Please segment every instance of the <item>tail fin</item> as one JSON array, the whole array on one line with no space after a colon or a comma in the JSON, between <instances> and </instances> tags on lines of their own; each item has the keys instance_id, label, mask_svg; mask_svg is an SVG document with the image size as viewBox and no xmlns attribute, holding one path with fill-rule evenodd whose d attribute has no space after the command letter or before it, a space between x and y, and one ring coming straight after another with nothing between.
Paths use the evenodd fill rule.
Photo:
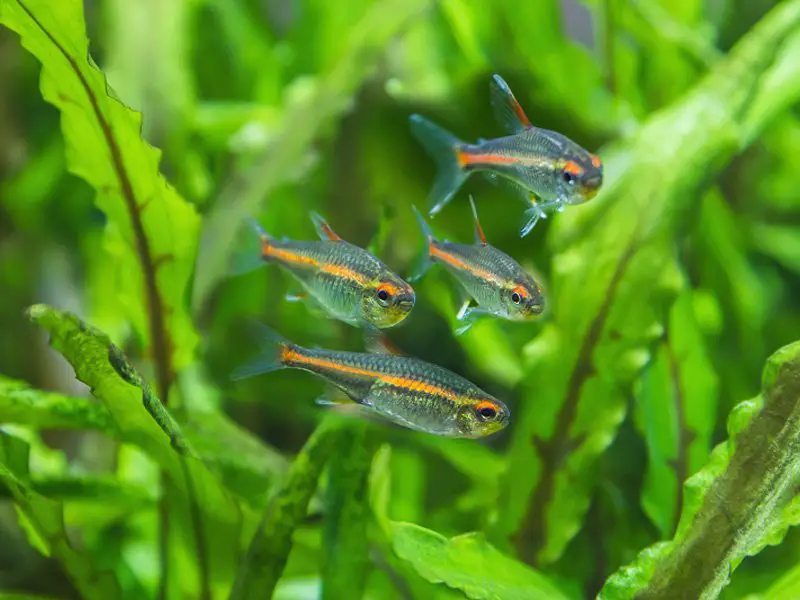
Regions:
<instances>
[{"instance_id":1,"label":"tail fin","mask_svg":"<svg viewBox=\"0 0 800 600\"><path fill-rule=\"evenodd\" d=\"M412 114L409 118L412 132L425 148L428 153L434 160L437 166L437 174L428 201L429 213L431 217L439 212L450 200L469 175L459 162L458 156L459 148L463 145L462 141L449 132L430 121L417 114Z\"/></svg>"},{"instance_id":2,"label":"tail fin","mask_svg":"<svg viewBox=\"0 0 800 600\"><path fill-rule=\"evenodd\" d=\"M265 231L255 218L250 217L243 222L242 228L248 231L242 231L240 236L241 242L236 248L230 263L229 273L233 276L242 275L264 266L263 256L265 246L275 240Z\"/></svg>"},{"instance_id":3,"label":"tail fin","mask_svg":"<svg viewBox=\"0 0 800 600\"><path fill-rule=\"evenodd\" d=\"M430 268L433 264L430 255L430 248L432 243L436 241L432 231L422 215L416 206L411 206L414 212L422 233L423 239L423 243L419 254L413 264L411 273L408 279L408 283L413 283L421 278Z\"/></svg>"},{"instance_id":4,"label":"tail fin","mask_svg":"<svg viewBox=\"0 0 800 600\"><path fill-rule=\"evenodd\" d=\"M276 332L260 323L251 320L250 324L253 334L257 339L260 347L259 356L235 369L231 375L231 380L240 380L284 368L283 355L287 349L296 348L296 346Z\"/></svg>"}]
</instances>

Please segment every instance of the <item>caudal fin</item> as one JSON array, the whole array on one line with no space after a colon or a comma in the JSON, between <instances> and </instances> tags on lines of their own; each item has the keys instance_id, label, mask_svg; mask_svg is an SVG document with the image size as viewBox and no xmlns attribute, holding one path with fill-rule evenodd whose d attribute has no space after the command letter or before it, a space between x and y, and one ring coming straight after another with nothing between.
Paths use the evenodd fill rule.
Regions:
<instances>
[{"instance_id":1,"label":"caudal fin","mask_svg":"<svg viewBox=\"0 0 800 600\"><path fill-rule=\"evenodd\" d=\"M238 237L239 241L234 251L229 267L229 275L234 276L243 275L264 266L263 254L265 245L275 240L267 233L255 218L250 217L244 220Z\"/></svg>"},{"instance_id":2,"label":"caudal fin","mask_svg":"<svg viewBox=\"0 0 800 600\"><path fill-rule=\"evenodd\" d=\"M430 268L433 264L430 255L430 248L435 239L432 231L425 219L416 206L412 206L423 237L422 244L420 251L412 266L412 270L408 280L409 283L413 283L421 278Z\"/></svg>"},{"instance_id":3,"label":"caudal fin","mask_svg":"<svg viewBox=\"0 0 800 600\"><path fill-rule=\"evenodd\" d=\"M446 130L417 114L412 114L409 119L412 132L436 163L437 171L433 186L428 199L428 207L430 216L436 215L450 200L469 175L460 163L458 157L458 152L463 142Z\"/></svg>"},{"instance_id":4,"label":"caudal fin","mask_svg":"<svg viewBox=\"0 0 800 600\"><path fill-rule=\"evenodd\" d=\"M286 351L296 346L266 325L250 320L249 326L253 335L260 347L260 351L257 357L235 369L231 375L231 380L239 380L285 368L284 355Z\"/></svg>"}]
</instances>

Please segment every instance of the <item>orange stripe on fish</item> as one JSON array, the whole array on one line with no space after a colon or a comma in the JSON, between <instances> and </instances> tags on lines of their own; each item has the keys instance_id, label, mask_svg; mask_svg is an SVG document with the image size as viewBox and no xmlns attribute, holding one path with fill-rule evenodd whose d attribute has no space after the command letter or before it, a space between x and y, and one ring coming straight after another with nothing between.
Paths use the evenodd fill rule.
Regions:
<instances>
[{"instance_id":1,"label":"orange stripe on fish","mask_svg":"<svg viewBox=\"0 0 800 600\"><path fill-rule=\"evenodd\" d=\"M454 267L465 271L477 277L490 281L494 283L498 282L497 276L492 272L477 268L466 263L458 257L448 253L432 243L428 247L430 256L437 258Z\"/></svg>"},{"instance_id":2,"label":"orange stripe on fish","mask_svg":"<svg viewBox=\"0 0 800 600\"><path fill-rule=\"evenodd\" d=\"M459 163L464 166L475 164L518 164L521 162L518 157L509 157L500 155L488 154L470 154L462 151L459 155Z\"/></svg>"},{"instance_id":3,"label":"orange stripe on fish","mask_svg":"<svg viewBox=\"0 0 800 600\"><path fill-rule=\"evenodd\" d=\"M362 284L367 283L367 278L361 273L343 265L324 263L314 258L282 248L271 245L265 243L262 247L262 255L289 264L294 264L307 265L319 268L322 272L326 273Z\"/></svg>"},{"instance_id":4,"label":"orange stripe on fish","mask_svg":"<svg viewBox=\"0 0 800 600\"><path fill-rule=\"evenodd\" d=\"M438 395L453 401L459 401L459 396L450 390L442 387L411 378L386 374L340 363L330 359L307 356L286 346L281 353L281 363L294 363L300 366L319 367L342 373L371 377L393 386L412 392L420 392L431 395Z\"/></svg>"},{"instance_id":5,"label":"orange stripe on fish","mask_svg":"<svg viewBox=\"0 0 800 600\"><path fill-rule=\"evenodd\" d=\"M262 247L262 256L271 258L289 263L301 264L305 264L313 266L319 266L319 261L313 258L275 246L270 244L264 243Z\"/></svg>"},{"instance_id":6,"label":"orange stripe on fish","mask_svg":"<svg viewBox=\"0 0 800 600\"><path fill-rule=\"evenodd\" d=\"M602 165L601 159L596 155L595 154L591 154L591 162L594 168L600 168Z\"/></svg>"},{"instance_id":7,"label":"orange stripe on fish","mask_svg":"<svg viewBox=\"0 0 800 600\"><path fill-rule=\"evenodd\" d=\"M466 152L460 148L456 148L456 156L459 166L462 168L468 164L468 156Z\"/></svg>"}]
</instances>

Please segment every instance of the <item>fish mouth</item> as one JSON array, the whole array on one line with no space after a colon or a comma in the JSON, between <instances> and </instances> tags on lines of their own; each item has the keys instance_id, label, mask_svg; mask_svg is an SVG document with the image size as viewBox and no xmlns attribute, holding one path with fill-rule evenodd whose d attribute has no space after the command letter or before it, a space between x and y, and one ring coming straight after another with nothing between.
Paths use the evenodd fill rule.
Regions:
<instances>
[{"instance_id":1,"label":"fish mouth","mask_svg":"<svg viewBox=\"0 0 800 600\"><path fill-rule=\"evenodd\" d=\"M593 199L598 194L603 182L602 174L587 180L581 185L581 191L586 201Z\"/></svg>"},{"instance_id":2,"label":"fish mouth","mask_svg":"<svg viewBox=\"0 0 800 600\"><path fill-rule=\"evenodd\" d=\"M529 312L533 315L537 316L542 314L544 311L544 303L537 303L535 304L531 304L529 307Z\"/></svg>"},{"instance_id":3,"label":"fish mouth","mask_svg":"<svg viewBox=\"0 0 800 600\"><path fill-rule=\"evenodd\" d=\"M405 311L409 311L412 310L415 304L415 295L411 294L398 295L395 303L398 308Z\"/></svg>"}]
</instances>

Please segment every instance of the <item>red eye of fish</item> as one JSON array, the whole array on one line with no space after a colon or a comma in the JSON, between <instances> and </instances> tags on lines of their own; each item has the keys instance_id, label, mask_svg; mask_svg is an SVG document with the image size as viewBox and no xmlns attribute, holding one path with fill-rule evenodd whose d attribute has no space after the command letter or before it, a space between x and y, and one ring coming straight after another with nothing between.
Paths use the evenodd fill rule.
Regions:
<instances>
[{"instance_id":1,"label":"red eye of fish","mask_svg":"<svg viewBox=\"0 0 800 600\"><path fill-rule=\"evenodd\" d=\"M512 292L511 297L511 301L515 304L520 304L527 295L524 289L520 287L516 287Z\"/></svg>"},{"instance_id":2,"label":"red eye of fish","mask_svg":"<svg viewBox=\"0 0 800 600\"><path fill-rule=\"evenodd\" d=\"M489 420L494 419L497 415L497 411L493 403L486 401L479 403L476 408L477 413L481 418L485 420Z\"/></svg>"}]
</instances>

